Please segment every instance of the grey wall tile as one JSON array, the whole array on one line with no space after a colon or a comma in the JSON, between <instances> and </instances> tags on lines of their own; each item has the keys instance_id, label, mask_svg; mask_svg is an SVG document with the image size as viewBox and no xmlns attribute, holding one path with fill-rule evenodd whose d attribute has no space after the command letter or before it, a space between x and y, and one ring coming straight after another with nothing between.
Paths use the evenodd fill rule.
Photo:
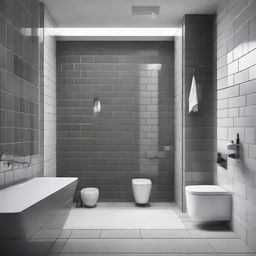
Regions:
<instances>
[{"instance_id":1,"label":"grey wall tile","mask_svg":"<svg viewBox=\"0 0 256 256\"><path fill-rule=\"evenodd\" d=\"M79 182L78 189L88 186L98 186L101 190L100 200L108 201L133 200L131 186L131 179L135 177L144 177L152 179L153 185L152 200L168 201L173 200L174 195L173 186L174 181L172 171L174 163L171 153L158 160L146 159L146 152L150 150L163 151L164 145L173 143L173 133L168 136L163 135L172 130L173 118L173 72L166 72L173 70L173 43L164 42L88 42L84 43L70 42L57 42L57 66L61 67L57 72L57 171L59 176L79 176ZM102 112L96 115L93 114L93 97L99 97L102 105ZM161 63L161 68L157 71L153 69L152 63ZM65 68L65 79L61 76ZM168 181L170 185L160 186Z\"/></svg>"},{"instance_id":2,"label":"grey wall tile","mask_svg":"<svg viewBox=\"0 0 256 256\"><path fill-rule=\"evenodd\" d=\"M38 159L40 138L39 135L39 107L40 103L39 74L40 69L39 62L39 36L36 36L36 31L39 27L39 4L37 0L32 0L23 5L18 1L1 1L1 5L5 3L5 8L1 6L0 29L0 65L1 69L0 76L0 91L1 97L0 116L1 120L0 125L1 130L5 135L0 138L0 154L5 153L18 155L35 157L37 160L36 164L40 164L40 159ZM0 170L1 172L5 173L5 181L1 186L7 186L25 179L30 178L30 175L27 176L25 168L15 168L13 172L5 170ZM35 34L31 37L23 35L21 29L24 25L20 15L27 16L26 27L34 28ZM41 173L36 174L41 176Z\"/></svg>"},{"instance_id":3,"label":"grey wall tile","mask_svg":"<svg viewBox=\"0 0 256 256\"><path fill-rule=\"evenodd\" d=\"M194 153L198 152L203 155L206 151L212 156L216 149L216 116L215 111L216 107L216 99L214 78L212 70L212 65L214 56L213 53L214 32L213 28L214 22L214 15L184 15L182 26L182 37L175 40L176 45L175 48L176 57L175 62L175 161L175 197L179 207L185 210L185 186L191 184L209 184L213 183L213 169L215 158L207 158L202 163L202 158L196 158ZM227 98L232 94L239 96L239 87L235 87L224 89L226 85L221 85L222 90L218 92L218 96L224 100L218 104L219 113L223 116L222 120L227 126L234 121L227 118L228 114L226 107L228 104ZM197 87L199 102L199 112L194 114L188 114L188 100L191 84L193 72L193 66L195 69L195 75L197 82ZM229 74L233 73L238 67L238 62L233 67L229 69L222 63L219 73L219 78L223 79Z\"/></svg>"}]
</instances>

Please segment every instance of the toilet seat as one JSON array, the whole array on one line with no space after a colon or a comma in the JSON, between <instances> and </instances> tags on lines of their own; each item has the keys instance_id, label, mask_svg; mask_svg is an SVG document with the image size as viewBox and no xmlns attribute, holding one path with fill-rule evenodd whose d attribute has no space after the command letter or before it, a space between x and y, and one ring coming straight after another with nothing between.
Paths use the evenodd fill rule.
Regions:
<instances>
[{"instance_id":1,"label":"toilet seat","mask_svg":"<svg viewBox=\"0 0 256 256\"><path fill-rule=\"evenodd\" d=\"M194 195L224 195L229 194L229 191L226 190L219 186L215 185L201 185L195 186L197 185L194 185L190 186L186 186L186 192L187 192Z\"/></svg>"}]
</instances>

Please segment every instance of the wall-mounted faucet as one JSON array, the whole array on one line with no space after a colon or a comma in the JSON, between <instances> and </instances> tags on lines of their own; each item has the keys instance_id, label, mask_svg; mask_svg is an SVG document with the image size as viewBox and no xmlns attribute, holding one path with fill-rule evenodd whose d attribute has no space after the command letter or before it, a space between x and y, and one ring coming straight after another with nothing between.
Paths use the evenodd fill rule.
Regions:
<instances>
[{"instance_id":1,"label":"wall-mounted faucet","mask_svg":"<svg viewBox=\"0 0 256 256\"><path fill-rule=\"evenodd\" d=\"M1 161L1 165L5 163L6 163L8 168L11 166L12 166L12 168L16 165L20 166L21 164L22 166L23 167L28 167L32 164L30 163L32 162L24 161L19 160L20 156L16 156L8 154L4 154L4 152L1 156L0 163Z\"/></svg>"}]
</instances>

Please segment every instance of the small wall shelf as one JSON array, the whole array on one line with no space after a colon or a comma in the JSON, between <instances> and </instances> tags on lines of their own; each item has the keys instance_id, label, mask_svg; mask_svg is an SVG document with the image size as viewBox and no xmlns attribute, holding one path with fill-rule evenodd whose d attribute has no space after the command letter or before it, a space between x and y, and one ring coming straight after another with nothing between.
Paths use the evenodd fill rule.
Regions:
<instances>
[{"instance_id":1,"label":"small wall shelf","mask_svg":"<svg viewBox=\"0 0 256 256\"><path fill-rule=\"evenodd\" d=\"M235 152L230 154L228 156L231 158L235 159L239 159L240 157L240 144L232 143L231 143L227 145L227 149L229 150L233 150Z\"/></svg>"}]
</instances>

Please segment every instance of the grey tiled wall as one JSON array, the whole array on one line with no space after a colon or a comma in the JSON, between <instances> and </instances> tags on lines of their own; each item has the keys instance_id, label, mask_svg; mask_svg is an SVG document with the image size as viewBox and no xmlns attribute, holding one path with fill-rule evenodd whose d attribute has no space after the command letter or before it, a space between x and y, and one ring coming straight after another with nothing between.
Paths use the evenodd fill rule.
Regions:
<instances>
[{"instance_id":1,"label":"grey tiled wall","mask_svg":"<svg viewBox=\"0 0 256 256\"><path fill-rule=\"evenodd\" d=\"M184 190L186 185L212 184L216 158L216 84L214 81L214 19L214 15L185 15L182 24L182 31L180 31L180 37L176 37L175 41L176 45L175 72L175 159L175 190L176 194L175 199L177 204L185 211L185 195ZM195 68L195 76L197 84L197 89L199 105L199 111L196 113L188 113L188 101L193 72L193 68Z\"/></svg>"},{"instance_id":2,"label":"grey tiled wall","mask_svg":"<svg viewBox=\"0 0 256 256\"><path fill-rule=\"evenodd\" d=\"M101 191L100 196L101 200L118 201L132 201L131 179L137 177L151 178L153 182L152 200L169 201L173 200L173 152L163 152L163 145L173 145L174 122L173 79L173 59L174 51L172 42L57 42L57 176L79 176L78 190L86 186L98 186ZM102 105L102 112L97 115L93 114L93 97L99 97ZM157 159L149 159L150 154L161 157Z\"/></svg>"},{"instance_id":3,"label":"grey tiled wall","mask_svg":"<svg viewBox=\"0 0 256 256\"><path fill-rule=\"evenodd\" d=\"M39 149L39 97L40 93L39 82L39 43L38 38L39 16L39 3L35 0L22 1L4 0L0 0L0 119L0 127L1 131L0 144L0 154L5 153L25 156L29 159L33 154L32 161L37 170L34 174L38 176L40 157L38 157ZM0 175L1 185L8 185L19 180L30 177L33 173L32 169L27 172L26 169L4 170L1 165Z\"/></svg>"},{"instance_id":4,"label":"grey tiled wall","mask_svg":"<svg viewBox=\"0 0 256 256\"><path fill-rule=\"evenodd\" d=\"M38 153L38 122L39 97L38 76L38 38L37 34L38 30L39 14L38 1L13 1L1 0L1 14L0 19L1 27L0 52L1 60L0 64L1 90L1 152L6 152L25 155ZM32 28L32 36L26 36L24 28Z\"/></svg>"},{"instance_id":5,"label":"grey tiled wall","mask_svg":"<svg viewBox=\"0 0 256 256\"><path fill-rule=\"evenodd\" d=\"M228 169L226 170L218 166L215 176L215 181L233 193L233 226L236 232L254 249L256 249L255 243L256 239L256 167L256 79L256 1L245 1L240 0L236 1L221 1L218 7L217 18L217 100L218 105L217 119L218 123L217 144L218 151L226 153L233 153L226 151L226 144L231 140L235 140L237 132L240 134L241 146L241 160L236 160L228 159Z\"/></svg>"},{"instance_id":6,"label":"grey tiled wall","mask_svg":"<svg viewBox=\"0 0 256 256\"><path fill-rule=\"evenodd\" d=\"M184 179L185 185L213 184L213 173L216 166L216 84L214 80L214 75L213 71L214 63L214 15L185 15L183 23L183 31L184 35L183 40L183 65L184 69L183 76L183 82L184 86L183 95L183 131L184 135L183 148L183 166L185 174ZM190 91L193 72L193 68L195 68L195 76L197 84L197 88L199 107L198 113L188 113L188 99Z\"/></svg>"}]
</instances>

